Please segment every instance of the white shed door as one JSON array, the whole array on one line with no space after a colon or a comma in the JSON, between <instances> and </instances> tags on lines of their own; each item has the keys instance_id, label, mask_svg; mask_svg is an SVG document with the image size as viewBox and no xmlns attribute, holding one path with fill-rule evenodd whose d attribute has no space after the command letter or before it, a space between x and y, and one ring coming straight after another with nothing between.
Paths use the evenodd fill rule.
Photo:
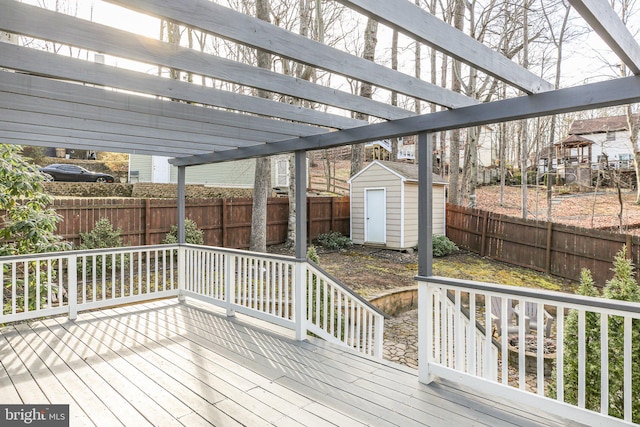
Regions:
<instances>
[{"instance_id":1,"label":"white shed door","mask_svg":"<svg viewBox=\"0 0 640 427\"><path fill-rule=\"evenodd\" d=\"M365 192L365 242L372 243L386 243L386 210L385 189L367 189Z\"/></svg>"},{"instance_id":2,"label":"white shed door","mask_svg":"<svg viewBox=\"0 0 640 427\"><path fill-rule=\"evenodd\" d=\"M170 172L169 157L157 156L152 156L152 183L170 183Z\"/></svg>"}]
</instances>

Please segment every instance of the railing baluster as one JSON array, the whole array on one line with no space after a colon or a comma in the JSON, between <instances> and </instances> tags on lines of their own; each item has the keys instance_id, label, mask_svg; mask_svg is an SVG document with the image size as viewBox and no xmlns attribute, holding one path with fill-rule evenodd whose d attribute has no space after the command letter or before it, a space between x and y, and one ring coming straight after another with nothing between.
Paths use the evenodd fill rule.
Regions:
<instances>
[{"instance_id":1,"label":"railing baluster","mask_svg":"<svg viewBox=\"0 0 640 427\"><path fill-rule=\"evenodd\" d=\"M609 373L608 358L609 350L608 345L609 341L608 334L608 316L605 312L600 315L600 331L601 335L600 339L601 347L601 378L600 376L601 384L601 408L600 410L602 414L608 415L609 409Z\"/></svg>"},{"instance_id":2,"label":"railing baluster","mask_svg":"<svg viewBox=\"0 0 640 427\"><path fill-rule=\"evenodd\" d=\"M537 303L537 337L536 335L537 343L537 352L536 356L537 370L537 393L540 395L544 395L544 360L545 334L545 328L543 316L544 316L544 305L540 303Z\"/></svg>"},{"instance_id":3,"label":"railing baluster","mask_svg":"<svg viewBox=\"0 0 640 427\"><path fill-rule=\"evenodd\" d=\"M585 353L585 310L581 308L578 312L578 407L585 408L585 381L586 377L585 373L586 369Z\"/></svg>"},{"instance_id":4,"label":"railing baluster","mask_svg":"<svg viewBox=\"0 0 640 427\"><path fill-rule=\"evenodd\" d=\"M565 309L563 305L558 305L557 310L557 317L556 321L557 325L557 342L556 365L556 382L557 400L564 403L564 330L564 320L565 318L564 313Z\"/></svg>"},{"instance_id":5,"label":"railing baluster","mask_svg":"<svg viewBox=\"0 0 640 427\"><path fill-rule=\"evenodd\" d=\"M476 369L476 323L476 303L475 299L476 297L474 292L469 292L469 323L468 328L464 328L468 331L468 366L467 371L475 375L477 374Z\"/></svg>"},{"instance_id":6,"label":"railing baluster","mask_svg":"<svg viewBox=\"0 0 640 427\"><path fill-rule=\"evenodd\" d=\"M632 318L629 316L624 316L624 387L623 385L624 393L624 420L628 422L632 422L632 409L633 411L632 402L632 361L633 363L632 354Z\"/></svg>"}]
</instances>

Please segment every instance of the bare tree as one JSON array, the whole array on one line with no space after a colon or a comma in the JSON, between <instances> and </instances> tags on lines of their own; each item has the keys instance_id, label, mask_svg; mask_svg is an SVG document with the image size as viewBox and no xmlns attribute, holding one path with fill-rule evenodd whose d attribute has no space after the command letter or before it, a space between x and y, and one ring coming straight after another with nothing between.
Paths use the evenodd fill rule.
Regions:
<instances>
[{"instance_id":1,"label":"bare tree","mask_svg":"<svg viewBox=\"0 0 640 427\"><path fill-rule=\"evenodd\" d=\"M261 157L256 160L253 198L251 231L250 244L250 251L266 252L267 204L267 200L271 192L271 159L268 157ZM257 18L270 23L270 13L269 0L256 0L256 14ZM257 50L257 64L259 68L271 69L271 56L267 51ZM264 98L270 98L270 93L263 90L258 90L258 96Z\"/></svg>"},{"instance_id":2,"label":"bare tree","mask_svg":"<svg viewBox=\"0 0 640 427\"><path fill-rule=\"evenodd\" d=\"M461 133L460 129L456 129L451 132L449 163L450 163L449 176L449 202L453 204L460 204L459 192L460 146ZM454 27L460 31L464 31L465 11L465 0L455 0L453 19ZM462 71L461 62L453 59L452 64L451 89L455 92L461 93L462 89L461 75Z\"/></svg>"},{"instance_id":3,"label":"bare tree","mask_svg":"<svg viewBox=\"0 0 640 427\"><path fill-rule=\"evenodd\" d=\"M368 19L364 35L364 49L362 57L367 60L374 61L375 57L375 52L377 41L377 30L378 22L372 19ZM351 167L350 176L353 176L363 168L364 152L364 144L354 144L351 148ZM360 87L360 96L371 99L373 90L371 83L366 82L361 82ZM361 113L355 114L355 118L362 120L368 120L368 115Z\"/></svg>"}]
</instances>

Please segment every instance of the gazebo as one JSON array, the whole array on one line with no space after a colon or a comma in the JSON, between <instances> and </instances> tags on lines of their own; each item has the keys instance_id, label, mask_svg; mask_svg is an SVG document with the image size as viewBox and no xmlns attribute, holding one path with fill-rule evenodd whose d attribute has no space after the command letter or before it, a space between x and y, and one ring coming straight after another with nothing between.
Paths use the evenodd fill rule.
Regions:
<instances>
[{"instance_id":1,"label":"gazebo","mask_svg":"<svg viewBox=\"0 0 640 427\"><path fill-rule=\"evenodd\" d=\"M0 42L0 141L7 143L163 155L178 167L179 244L0 258L0 280L7 292L0 294L0 324L65 314L74 323L54 318L0 329L0 403L70 403L76 422L111 425L156 422L194 424L403 425L495 423L520 425L629 423L637 396L632 395L632 321L640 318L639 305L432 276L431 250L432 140L436 132L562 113L640 102L640 46L604 0L569 0L572 5L635 76L560 89L405 0L340 0L341 4L503 82L523 95L485 103L355 56L206 0L107 0L136 12L170 21L344 77L445 107L442 111L418 115L402 108L272 71L13 0L0 0L0 31L193 74L252 89L256 96L236 93L10 43ZM419 369L417 373L381 360L383 315L306 258L306 151L418 134L419 191ZM185 169L194 165L268 156L295 152L296 208L296 255L292 258L184 244ZM518 388L510 387L507 334L497 339L488 333L493 320L488 301L495 296L506 314L517 301L521 320L527 305L536 304L539 324L546 308L557 314L558 349L562 349L565 310L580 312L578 403L565 403L562 380L563 352L558 351L558 394L553 398L545 393L542 337L538 337L536 392L526 391L525 352L518 354ZM624 318L625 349L621 359L624 369L624 421L608 416L608 352L604 346L602 364L603 380L600 410L585 409L585 313ZM327 112L256 95L265 92L327 106ZM375 124L332 112L339 110L379 118ZM524 348L525 321L518 322L520 348ZM37 283L36 301L22 284ZM499 318L504 331L512 319Z\"/></svg>"}]
</instances>

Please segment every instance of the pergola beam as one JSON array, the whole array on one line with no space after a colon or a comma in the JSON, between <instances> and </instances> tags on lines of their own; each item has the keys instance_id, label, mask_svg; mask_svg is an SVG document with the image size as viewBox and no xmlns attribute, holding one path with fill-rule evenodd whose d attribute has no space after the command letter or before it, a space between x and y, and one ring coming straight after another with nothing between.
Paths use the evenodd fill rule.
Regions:
<instances>
[{"instance_id":1,"label":"pergola beam","mask_svg":"<svg viewBox=\"0 0 640 427\"><path fill-rule=\"evenodd\" d=\"M640 76L618 79L509 99L446 111L439 112L398 120L302 138L297 138L256 146L171 160L174 165L194 165L270 155L299 150L312 150L422 133L444 131L458 128L478 126L494 123L579 111L640 102Z\"/></svg>"},{"instance_id":2,"label":"pergola beam","mask_svg":"<svg viewBox=\"0 0 640 427\"><path fill-rule=\"evenodd\" d=\"M529 94L552 90L553 85L455 28L406 0L335 0L340 3L352 8L367 16L456 59L516 87Z\"/></svg>"},{"instance_id":3,"label":"pergola beam","mask_svg":"<svg viewBox=\"0 0 640 427\"><path fill-rule=\"evenodd\" d=\"M0 0L0 30L56 42L146 63L180 70L224 81L323 104L386 119L393 119L414 116L415 113L380 102L271 71L164 42L88 21L10 0Z\"/></svg>"},{"instance_id":4,"label":"pergola beam","mask_svg":"<svg viewBox=\"0 0 640 427\"><path fill-rule=\"evenodd\" d=\"M477 104L479 102L466 96L446 89L323 44L207 0L182 0L177 2L172 0L107 0L107 1L148 14L177 21L191 27L197 28L235 42L264 50L296 61L351 78L370 83L380 87L450 108Z\"/></svg>"},{"instance_id":5,"label":"pergola beam","mask_svg":"<svg viewBox=\"0 0 640 427\"><path fill-rule=\"evenodd\" d=\"M218 107L297 122L338 129L362 126L368 122L295 105L193 84L179 80L166 78L150 74L115 67L6 43L0 43L0 67L6 68L31 74L56 78L165 97L165 98Z\"/></svg>"},{"instance_id":6,"label":"pergola beam","mask_svg":"<svg viewBox=\"0 0 640 427\"><path fill-rule=\"evenodd\" d=\"M569 0L569 2L605 42L625 64L631 71L635 75L640 75L640 46L628 29L610 5L606 1L600 0Z\"/></svg>"}]
</instances>

